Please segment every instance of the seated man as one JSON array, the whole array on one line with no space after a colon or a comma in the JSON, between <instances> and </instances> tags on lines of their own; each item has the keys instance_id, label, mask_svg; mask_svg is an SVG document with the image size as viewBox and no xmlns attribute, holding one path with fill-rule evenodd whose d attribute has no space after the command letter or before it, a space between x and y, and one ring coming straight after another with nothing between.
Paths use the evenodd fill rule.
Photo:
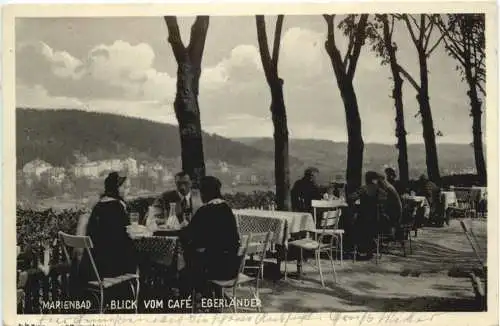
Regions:
<instances>
[{"instance_id":1,"label":"seated man","mask_svg":"<svg viewBox=\"0 0 500 326\"><path fill-rule=\"evenodd\" d=\"M354 241L358 246L358 251L367 253L369 258L373 255L374 241L378 232L384 230L390 222L385 210L388 193L380 186L380 175L372 170L365 173L365 185L361 187L355 192L349 195L348 200L350 207L358 200L360 200L360 205L357 217L353 227L354 235Z\"/></svg>"},{"instance_id":2,"label":"seated man","mask_svg":"<svg viewBox=\"0 0 500 326\"><path fill-rule=\"evenodd\" d=\"M152 206L153 211L146 222L146 226L151 223L151 219L159 216L166 217L169 215L170 203L176 203L176 213L179 223L187 224L188 221L201 205L201 200L195 191L191 189L192 184L190 176L185 172L180 172L175 175L176 190L167 191L162 193L154 202Z\"/></svg>"},{"instance_id":3,"label":"seated man","mask_svg":"<svg viewBox=\"0 0 500 326\"><path fill-rule=\"evenodd\" d=\"M392 168L389 167L384 170L386 177L386 181L394 187L399 195L401 195L407 192L404 185L400 182L402 181L396 179L396 171Z\"/></svg>"},{"instance_id":4,"label":"seated man","mask_svg":"<svg viewBox=\"0 0 500 326\"><path fill-rule=\"evenodd\" d=\"M395 230L401 225L402 221L403 206L399 195L397 191L394 186L390 183L382 176L380 176L379 183L380 187L387 193L387 198L384 209L386 213L389 218L389 223L390 230L383 230L385 234L395 234Z\"/></svg>"},{"instance_id":5,"label":"seated man","mask_svg":"<svg viewBox=\"0 0 500 326\"><path fill-rule=\"evenodd\" d=\"M291 190L292 210L296 212L307 212L312 213L312 200L320 200L323 196L320 188L317 183L317 176L319 173L319 169L312 167L305 169L303 178L300 179L295 182Z\"/></svg>"},{"instance_id":6,"label":"seated man","mask_svg":"<svg viewBox=\"0 0 500 326\"><path fill-rule=\"evenodd\" d=\"M207 280L228 280L236 277L241 260L238 254L240 240L235 217L230 207L222 198L220 181L214 177L209 176L202 178L200 186L201 197L204 204L194 215L189 225L181 230L180 235L184 250L187 265L185 290L189 290L192 286L201 287L205 285Z\"/></svg>"}]
</instances>

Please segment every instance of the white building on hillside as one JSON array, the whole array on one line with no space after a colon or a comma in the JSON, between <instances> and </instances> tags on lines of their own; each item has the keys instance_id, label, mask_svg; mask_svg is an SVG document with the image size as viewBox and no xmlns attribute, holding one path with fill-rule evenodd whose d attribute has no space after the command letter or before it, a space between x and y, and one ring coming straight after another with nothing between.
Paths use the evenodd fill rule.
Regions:
<instances>
[{"instance_id":1,"label":"white building on hillside","mask_svg":"<svg viewBox=\"0 0 500 326\"><path fill-rule=\"evenodd\" d=\"M22 170L25 175L30 176L35 176L38 178L40 178L42 174L52 168L52 165L44 161L39 159L36 159L26 164L25 164Z\"/></svg>"}]
</instances>

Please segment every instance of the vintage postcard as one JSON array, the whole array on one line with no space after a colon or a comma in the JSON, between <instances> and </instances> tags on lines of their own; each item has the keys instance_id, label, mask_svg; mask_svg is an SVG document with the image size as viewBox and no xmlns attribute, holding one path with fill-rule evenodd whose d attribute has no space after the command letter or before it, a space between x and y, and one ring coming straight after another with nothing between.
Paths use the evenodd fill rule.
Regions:
<instances>
[{"instance_id":1,"label":"vintage postcard","mask_svg":"<svg viewBox=\"0 0 500 326\"><path fill-rule=\"evenodd\" d=\"M3 167L4 323L8 325L257 324L436 325L497 324L498 291L498 91L497 16L494 2L399 2L395 3L139 5L14 5L3 8Z\"/></svg>"}]
</instances>

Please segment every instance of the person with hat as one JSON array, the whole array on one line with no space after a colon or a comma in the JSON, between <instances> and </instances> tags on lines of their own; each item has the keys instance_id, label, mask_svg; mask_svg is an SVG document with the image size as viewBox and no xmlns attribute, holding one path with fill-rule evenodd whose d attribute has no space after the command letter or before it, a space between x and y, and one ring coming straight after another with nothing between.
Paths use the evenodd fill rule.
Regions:
<instances>
[{"instance_id":1,"label":"person with hat","mask_svg":"<svg viewBox=\"0 0 500 326\"><path fill-rule=\"evenodd\" d=\"M400 196L406 192L406 191L405 187L401 184L401 181L396 179L397 177L396 172L393 168L389 167L388 167L384 170L385 173L385 177L386 181L394 187L399 195Z\"/></svg>"},{"instance_id":2,"label":"person with hat","mask_svg":"<svg viewBox=\"0 0 500 326\"><path fill-rule=\"evenodd\" d=\"M93 245L91 252L100 277L102 278L115 277L127 273L135 273L136 266L134 256L133 244L127 232L126 228L130 223L127 206L123 197L127 195L130 188L130 182L125 176L121 176L118 172L111 172L106 178L104 182L104 191L96 204L93 208L88 220L85 230L85 234L91 238ZM80 281L87 282L91 280L96 280L89 257L85 250L80 265Z\"/></svg>"},{"instance_id":3,"label":"person with hat","mask_svg":"<svg viewBox=\"0 0 500 326\"><path fill-rule=\"evenodd\" d=\"M296 212L307 212L312 213L312 200L322 200L323 194L317 182L317 177L319 173L318 169L314 167L308 167L304 172L304 176L300 179L295 182L291 190L291 198L292 210Z\"/></svg>"}]
</instances>

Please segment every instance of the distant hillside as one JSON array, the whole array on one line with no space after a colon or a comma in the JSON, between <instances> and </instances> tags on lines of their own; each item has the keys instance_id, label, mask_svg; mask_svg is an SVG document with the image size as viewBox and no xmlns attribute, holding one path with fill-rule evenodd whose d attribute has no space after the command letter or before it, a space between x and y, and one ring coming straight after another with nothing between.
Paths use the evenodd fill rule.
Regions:
<instances>
[{"instance_id":1,"label":"distant hillside","mask_svg":"<svg viewBox=\"0 0 500 326\"><path fill-rule=\"evenodd\" d=\"M301 159L307 165L313 165L318 167L328 175L343 174L346 165L347 149L347 144L343 143L326 140L302 139L290 139L290 155ZM439 164L443 174L448 174L454 171L475 167L472 147L468 145L458 144L438 144ZM380 171L386 165L397 167L397 150L394 146L382 144L375 144L369 143L365 144L364 161L364 170L372 169ZM423 144L410 144L408 147L409 157L410 173L412 177L416 177L426 171L425 154L425 148ZM273 151L274 145L272 138L237 138L234 140L265 151Z\"/></svg>"},{"instance_id":2,"label":"distant hillside","mask_svg":"<svg viewBox=\"0 0 500 326\"><path fill-rule=\"evenodd\" d=\"M71 110L48 110L16 109L17 167L20 168L29 161L39 158L55 165L67 165L75 162L74 152L79 151L92 160L115 158L134 157L139 160L148 160L177 159L181 152L177 126L117 115ZM204 151L207 163L224 161L234 168L232 172L250 176L254 174L269 182L273 181L274 161L274 144L272 138L255 138L229 139L213 134L203 133ZM326 140L292 139L290 143L290 173L292 182L301 175L307 166L317 166L321 171L321 181L326 182L337 176L343 177L346 164L346 144ZM473 150L469 145L442 144L438 146L439 163L443 175L474 167ZM397 151L394 146L379 144L365 144L364 169L382 170L385 165L397 166ZM409 145L410 172L413 178L426 171L424 145Z\"/></svg>"},{"instance_id":3,"label":"distant hillside","mask_svg":"<svg viewBox=\"0 0 500 326\"><path fill-rule=\"evenodd\" d=\"M181 153L179 135L177 126L153 122L146 120L115 115L74 110L45 110L23 109L17 108L16 113L17 168L21 168L24 164L34 159L39 158L55 165L62 165L74 163L74 152L79 151L93 160L130 156L147 160L162 158L172 158L179 157ZM232 165L245 165L262 160L267 162L273 160L273 154L222 137L214 134L203 133L204 152L207 160L224 161Z\"/></svg>"}]
</instances>

